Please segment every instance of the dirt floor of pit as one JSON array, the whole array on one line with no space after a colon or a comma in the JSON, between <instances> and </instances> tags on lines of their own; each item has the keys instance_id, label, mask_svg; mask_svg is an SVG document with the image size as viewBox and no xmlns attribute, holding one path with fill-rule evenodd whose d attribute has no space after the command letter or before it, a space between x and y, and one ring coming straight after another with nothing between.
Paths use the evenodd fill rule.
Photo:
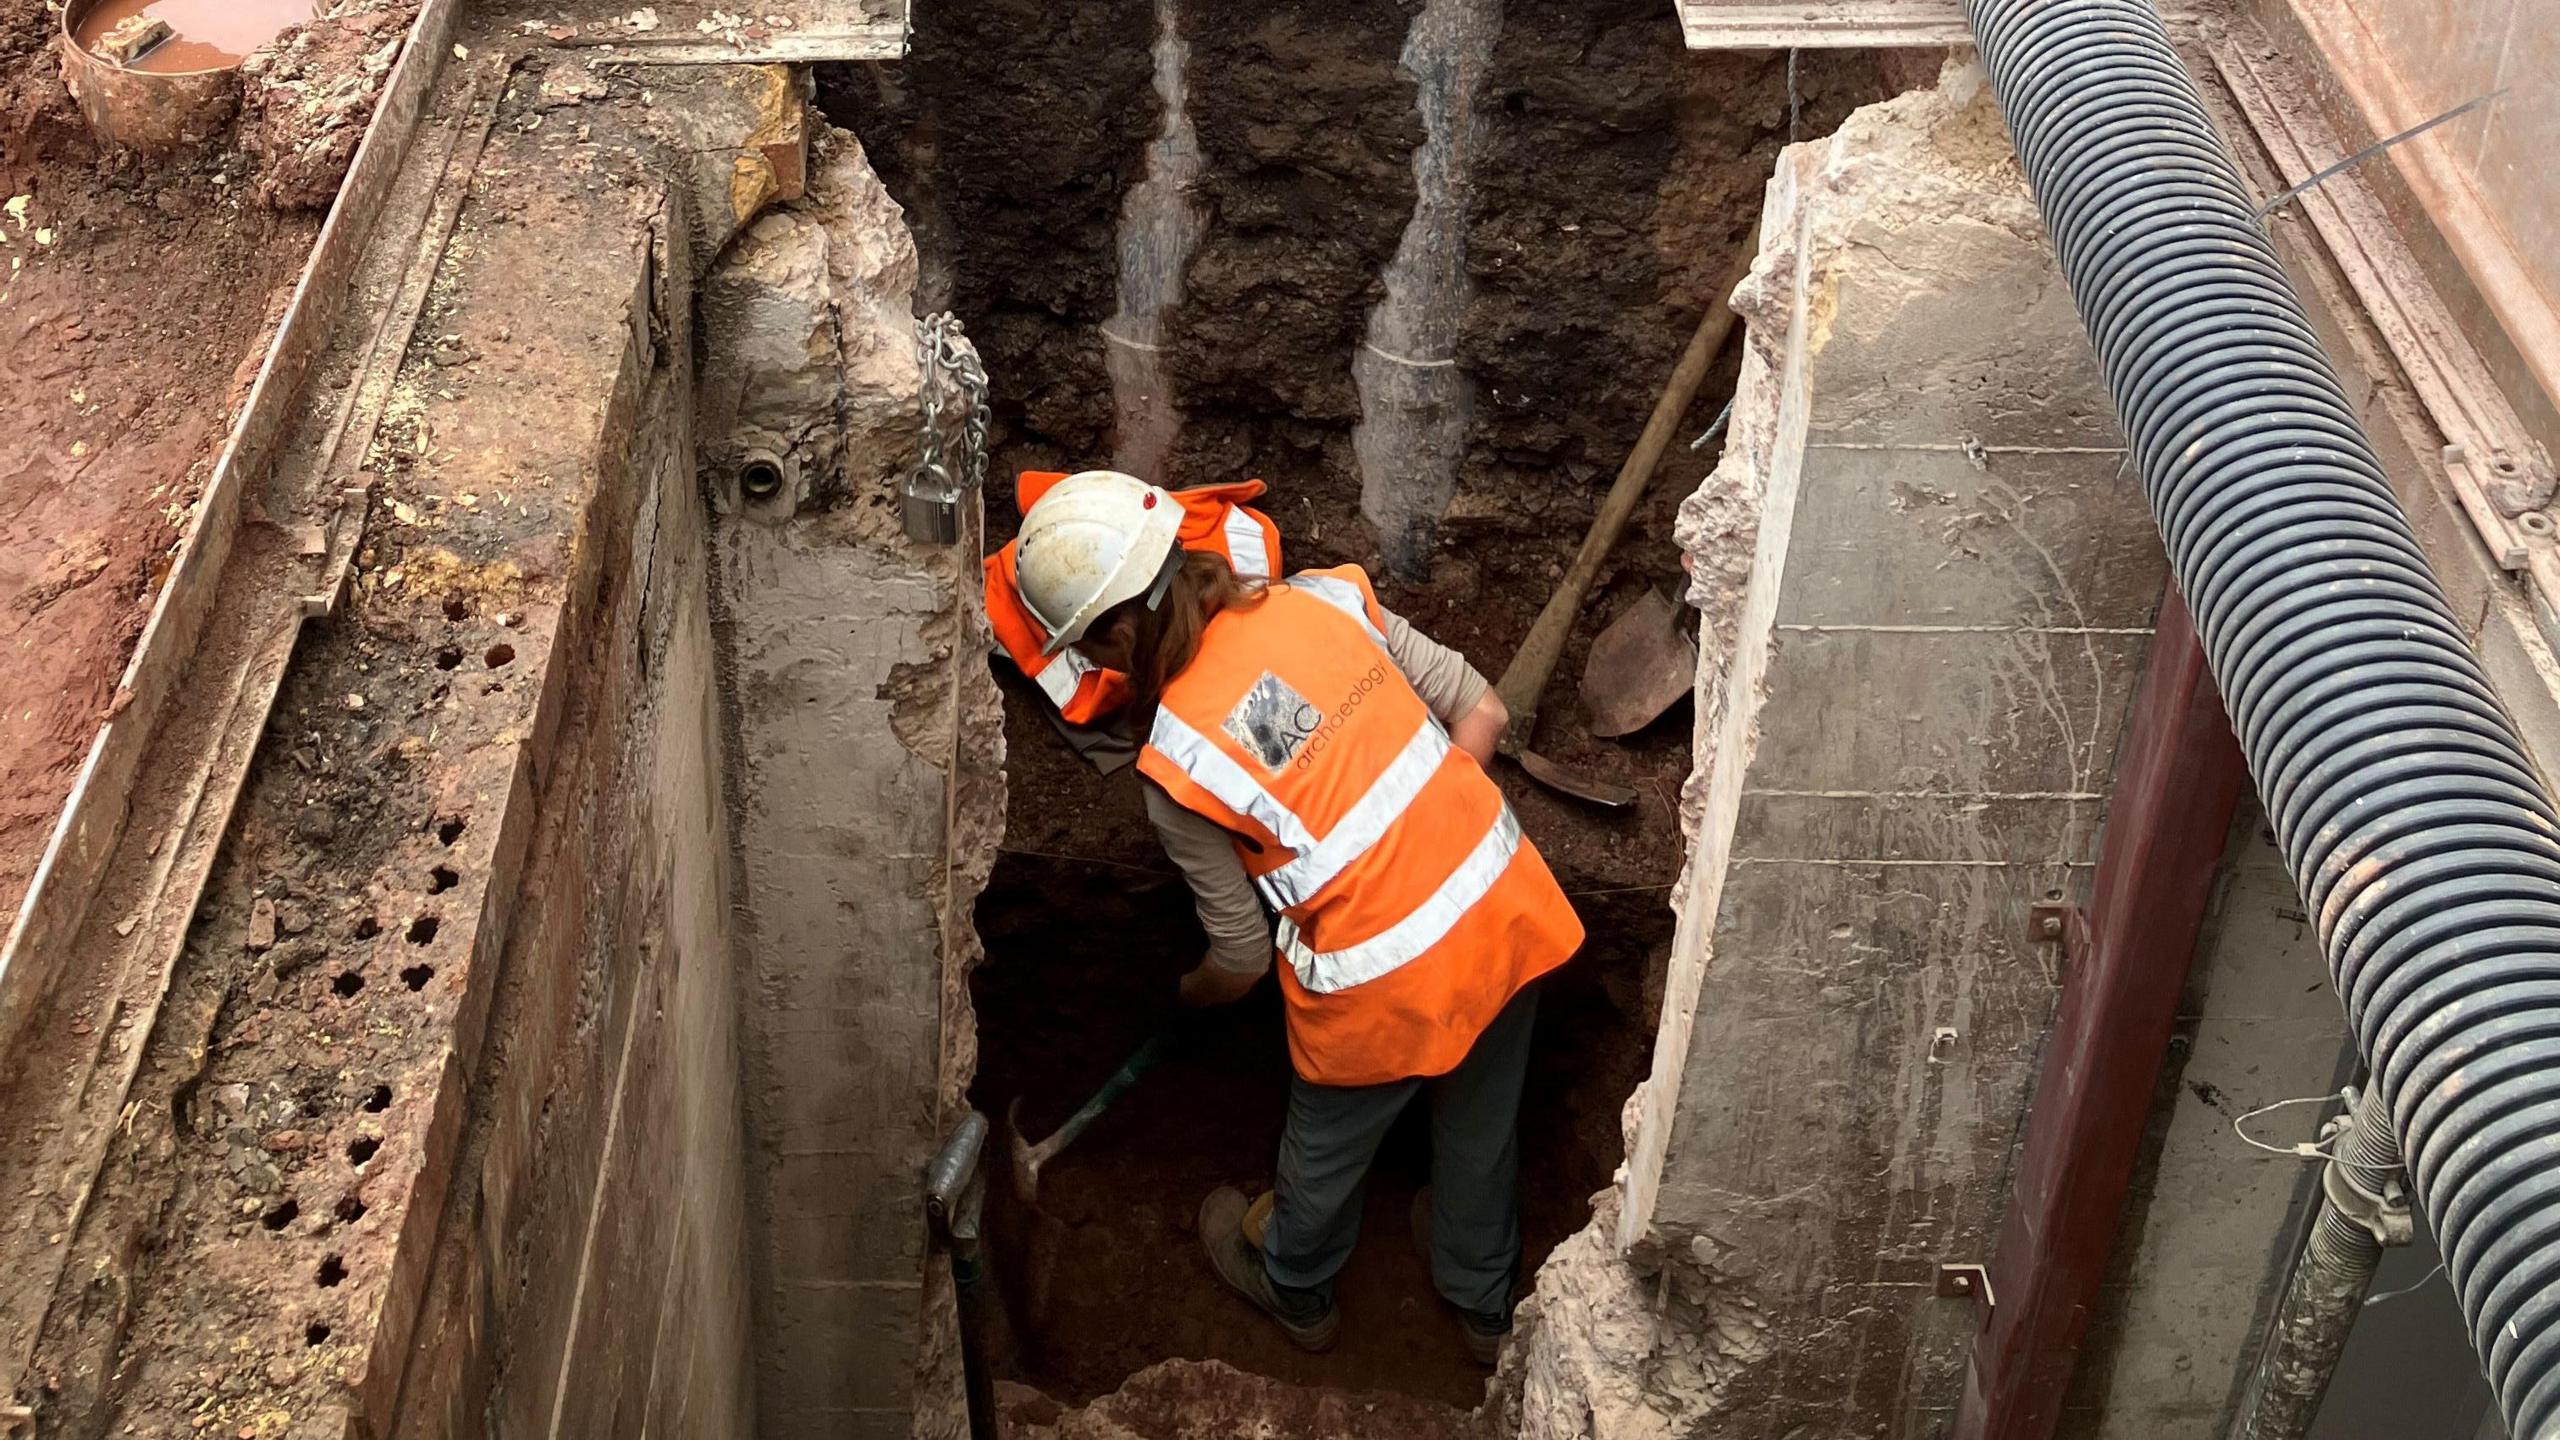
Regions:
<instances>
[{"instance_id":1,"label":"dirt floor of pit","mask_svg":"<svg viewBox=\"0 0 2560 1440\"><path fill-rule=\"evenodd\" d=\"M1414 1105L1391 1137L1368 1187L1361 1245L1338 1284L1347 1327L1335 1352L1306 1357L1209 1278L1192 1223L1200 1198L1221 1183L1268 1189L1290 1073L1277 991L1267 983L1237 1007L1182 1013L1170 1002L1175 979L1201 950L1187 890L1179 878L1013 854L1002 860L977 913L991 958L976 992L982 1041L976 1096L983 1107L1021 1095L1026 1132L1047 1134L1157 1026L1175 1025L1175 1051L1045 1171L1036 1212L993 1196L993 1231L1024 1372L1060 1399L1087 1400L1164 1357L1205 1357L1302 1383L1413 1394L1467 1408L1479 1401L1486 1373L1468 1362L1454 1317L1437 1303L1410 1237L1409 1204L1428 1174L1427 1103ZM1670 926L1659 892L1577 897L1592 943L1546 984L1522 1121L1524 1243L1529 1267L1580 1225L1620 1158L1619 1109L1646 1066L1653 985Z\"/></svg>"},{"instance_id":2,"label":"dirt floor of pit","mask_svg":"<svg viewBox=\"0 0 2560 1440\"><path fill-rule=\"evenodd\" d=\"M140 633L179 540L281 314L415 3L391 3L287 35L231 134L204 151L147 163L99 155L63 87L52 42L60 7L37 0L0 0L0 196L16 208L0 213L0 692L10 699L0 711L0 931L10 923Z\"/></svg>"},{"instance_id":3,"label":"dirt floor of pit","mask_svg":"<svg viewBox=\"0 0 2560 1440\"><path fill-rule=\"evenodd\" d=\"M1371 568L1389 605L1498 675L1560 573L1752 220L1776 150L1885 92L1872 59L1840 53L1802 56L1791 105L1785 56L1686 55L1670 8L1650 0L1526 0L1508 5L1487 84L1460 360L1479 385L1453 502L1426 573L1389 575L1359 507L1352 358L1413 201L1414 89L1396 60L1415 5L1199 0L1182 5L1207 228L1165 338L1184 428L1162 479L1174 484L1263 476L1292 568L1357 561ZM990 532L1009 535L1014 471L1082 467L1108 458L1112 409L1098 326L1113 313L1116 215L1161 115L1149 78L1147 0L1062 8L996 0L984 6L919 8L913 60L899 67L821 69L821 105L858 134L917 229L926 270L920 309L956 308L978 340L994 383ZM1141 1084L1050 1170L1037 1215L997 1200L991 1225L1018 1330L1011 1374L1067 1404L1090 1400L1156 1360L1203 1356L1287 1380L1475 1405L1484 1386L1411 1250L1406 1207L1428 1164L1419 1109L1389 1144L1368 1196L1362 1245L1341 1282L1347 1330L1330 1356L1303 1357L1215 1285L1190 1230L1199 1197L1215 1183L1268 1184L1289 1075L1276 993L1268 986L1233 1011L1191 1018L1176 1059ZM1621 1106L1646 1069L1671 927L1666 895L1680 856L1675 797L1689 766L1686 704L1625 743L1588 736L1573 695L1591 636L1649 587L1679 592L1673 512L1716 457L1675 446L1595 591L1549 691L1538 743L1552 758L1633 784L1638 806L1609 816L1536 788L1507 766L1499 778L1588 923L1591 946L1550 983L1524 1118L1527 1266L1580 1225L1621 1158ZM1027 1129L1045 1133L1173 1011L1173 979L1200 951L1187 893L1154 844L1129 776L1100 781L1063 750L1029 686L1008 684L1008 848L978 909L988 960L974 977L981 1059L973 1098L993 1115L1020 1095ZM1703 429L1730 390L1739 353L1728 347L1681 433Z\"/></svg>"}]
</instances>

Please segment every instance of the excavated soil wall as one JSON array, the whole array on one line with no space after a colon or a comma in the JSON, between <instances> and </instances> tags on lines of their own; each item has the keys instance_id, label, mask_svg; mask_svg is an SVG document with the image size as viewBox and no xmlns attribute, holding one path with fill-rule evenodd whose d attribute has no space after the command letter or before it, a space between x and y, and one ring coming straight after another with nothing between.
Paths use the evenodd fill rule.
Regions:
<instances>
[{"instance_id":1,"label":"excavated soil wall","mask_svg":"<svg viewBox=\"0 0 2560 1440\"><path fill-rule=\"evenodd\" d=\"M1479 84L1464 262L1469 292L1454 358L1478 392L1448 506L1420 532L1419 561L1363 518L1354 358L1416 202L1417 84L1399 58L1421 6L1189 1L1170 7L1188 48L1187 115L1199 138L1199 236L1161 335L1177 431L1160 479L1178 485L1260 476L1293 567L1365 564L1390 605L1497 676L1545 600L1755 216L1760 187L1792 124L1813 134L1883 89L1864 58L1806 55L1790 85L1785 57L1687 56L1669 8L1647 0L1507 5ZM1006 846L979 909L977 1105L995 1115L1020 1098L1025 1129L1045 1134L1159 1025L1178 1025L1175 1054L1047 1170L1037 1210L996 1199L992 1225L1013 1333L1007 1372L1061 1403L1083 1403L1167 1356L1205 1358L1302 1384L1402 1392L1463 1409L1484 1393L1408 1242L1407 1204L1428 1170L1418 1111L1391 1141L1368 1194L1363 1246L1341 1281L1349 1329L1331 1356L1301 1357L1215 1287L1190 1232L1197 1201L1215 1183L1267 1184L1288 1083L1279 1004L1268 988L1226 1013L1176 1017L1172 984L1202 943L1186 891L1153 842L1129 776L1097 777L1065 752L1029 686L1009 682ZM1116 0L1060 13L1019 4L919 9L914 59L894 68L821 70L821 105L858 133L917 226L924 309L948 304L978 337L994 385L989 544L1018 523L1007 493L1015 471L1109 464L1114 412L1101 326L1115 315L1120 216L1166 118L1150 68L1151 6ZM1507 766L1500 778L1590 927L1592 944L1550 984L1523 1117L1528 1264L1583 1225L1621 1156L1620 1108L1646 1069L1671 921L1665 901L1680 852L1674 797L1689 768L1687 708L1622 744L1588 737L1572 693L1591 634L1649 587L1678 592L1672 513L1716 455L1675 446L1594 593L1548 695L1541 749L1638 789L1633 810L1604 815L1536 788ZM1683 439L1705 428L1731 390L1728 354L1686 418Z\"/></svg>"}]
</instances>

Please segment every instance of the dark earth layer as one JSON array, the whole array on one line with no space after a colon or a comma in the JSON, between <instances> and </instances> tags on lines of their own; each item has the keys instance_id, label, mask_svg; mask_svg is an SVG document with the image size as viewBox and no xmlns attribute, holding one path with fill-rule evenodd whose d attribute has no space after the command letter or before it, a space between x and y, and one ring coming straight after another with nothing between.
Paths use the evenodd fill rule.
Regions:
<instances>
[{"instance_id":1,"label":"dark earth layer","mask_svg":"<svg viewBox=\"0 0 2560 1440\"><path fill-rule=\"evenodd\" d=\"M1671 8L1654 0L1526 0L1508 5L1487 88L1462 361L1479 385L1477 415L1427 577L1389 577L1359 507L1351 358L1412 204L1413 86L1395 61L1415 5L1188 0L1182 10L1205 173L1194 193L1209 221L1166 336L1183 430L1164 482L1265 477L1292 566L1365 563L1390 604L1497 676L1547 596L1756 215L1760 190L1791 125L1786 57L1684 54ZM1097 327L1114 309L1115 217L1161 118L1149 76L1150 6L1126 0L1053 12L1012 0L986 7L920 6L913 63L821 73L821 105L859 133L920 232L929 308L954 307L980 341L995 392L989 507L998 540L1013 529L1012 473L1107 464L1111 407ZM1178 1051L1046 1172L1039 1213L995 1199L992 1228L1017 1336L1008 1372L1069 1404L1094 1398L1156 1360L1201 1356L1292 1381L1474 1405L1484 1386L1411 1252L1405 1208L1427 1169L1425 1131L1409 1122L1390 1143L1369 1193L1363 1243L1341 1283L1348 1328L1330 1356L1302 1357L1215 1286L1191 1232L1198 1199L1216 1183L1267 1184L1288 1082L1279 1003L1268 985L1235 1011L1189 1018ZM1646 1069L1671 927L1666 895L1681 852L1675 797L1689 765L1687 705L1625 743L1588 736L1572 688L1592 634L1646 589L1681 584L1671 516L1716 457L1675 444L1587 607L1542 708L1541 750L1639 790L1631 811L1604 815L1538 789L1506 765L1499 777L1591 929L1592 945L1551 983L1523 1119L1528 1265L1581 1224L1621 1158L1620 1108ZM973 980L982 1045L974 1099L993 1115L1021 1096L1026 1129L1044 1135L1173 1011L1173 979L1200 951L1187 894L1153 842L1127 775L1099 780L1063 751L1027 685L1008 687L1009 849L978 910L989 959ZM1807 54L1794 76L1798 132L1816 136L1884 89L1866 57ZM1683 438L1704 428L1732 390L1730 348L1684 422Z\"/></svg>"}]
</instances>

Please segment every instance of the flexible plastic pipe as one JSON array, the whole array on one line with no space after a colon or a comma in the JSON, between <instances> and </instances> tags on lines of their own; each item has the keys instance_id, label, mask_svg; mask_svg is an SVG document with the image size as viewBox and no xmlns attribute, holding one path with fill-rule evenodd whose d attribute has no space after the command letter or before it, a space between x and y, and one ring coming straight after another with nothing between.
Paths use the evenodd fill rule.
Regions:
<instances>
[{"instance_id":1,"label":"flexible plastic pipe","mask_svg":"<svg viewBox=\"0 0 2560 1440\"><path fill-rule=\"evenodd\" d=\"M2255 214L2255 206L2154 10L2140 0L1966 0L1981 55L2103 371L2213 673L2407 1159L2407 1168L2512 1435L2560 1435L2560 969L2560 834L2553 805L2458 626Z\"/></svg>"}]
</instances>

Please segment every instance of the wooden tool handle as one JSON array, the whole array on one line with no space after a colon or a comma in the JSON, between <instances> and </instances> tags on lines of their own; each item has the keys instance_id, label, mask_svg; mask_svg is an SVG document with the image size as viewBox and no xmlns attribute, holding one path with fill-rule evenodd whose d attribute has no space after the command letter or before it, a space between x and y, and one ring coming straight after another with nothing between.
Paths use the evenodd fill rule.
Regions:
<instances>
[{"instance_id":1,"label":"wooden tool handle","mask_svg":"<svg viewBox=\"0 0 2560 1440\"><path fill-rule=\"evenodd\" d=\"M1495 688L1510 716L1499 746L1505 754L1515 754L1525 746L1534 727L1538 706L1601 565L1620 538L1679 422L1692 403L1706 371L1736 322L1729 300L1759 250L1757 225L1743 241L1737 260L1657 400L1645 429L1621 468L1567 572L1540 613Z\"/></svg>"}]
</instances>

